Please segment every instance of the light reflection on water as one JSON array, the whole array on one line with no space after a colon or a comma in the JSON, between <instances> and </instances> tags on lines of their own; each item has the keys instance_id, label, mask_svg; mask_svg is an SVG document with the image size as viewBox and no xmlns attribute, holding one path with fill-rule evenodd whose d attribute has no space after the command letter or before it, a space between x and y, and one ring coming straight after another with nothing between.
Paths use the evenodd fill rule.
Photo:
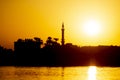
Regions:
<instances>
[{"instance_id":1,"label":"light reflection on water","mask_svg":"<svg viewBox=\"0 0 120 80\"><path fill-rule=\"evenodd\" d=\"M100 67L91 66L87 67L63 67L65 68L61 67L0 67L0 80L120 80L120 67L113 67L115 68L109 67Z\"/></svg>"},{"instance_id":2,"label":"light reflection on water","mask_svg":"<svg viewBox=\"0 0 120 80\"><path fill-rule=\"evenodd\" d=\"M96 75L97 69L96 71L96 66L90 66L88 69L88 80L96 80Z\"/></svg>"}]
</instances>

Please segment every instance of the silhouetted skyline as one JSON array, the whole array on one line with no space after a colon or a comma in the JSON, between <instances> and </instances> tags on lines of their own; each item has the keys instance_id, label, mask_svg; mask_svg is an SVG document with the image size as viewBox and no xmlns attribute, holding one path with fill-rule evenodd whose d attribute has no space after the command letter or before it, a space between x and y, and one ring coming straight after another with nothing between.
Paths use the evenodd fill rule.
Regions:
<instances>
[{"instance_id":1,"label":"silhouetted skyline","mask_svg":"<svg viewBox=\"0 0 120 80\"><path fill-rule=\"evenodd\" d=\"M47 38L46 43L43 43L41 39L37 37L33 38L35 39L28 39L22 40L24 39L18 39L18 40L14 42L14 51L11 50L13 49L6 49L0 46L0 66L35 66L88 66L92 65L101 66L120 66L120 46L88 46L80 47L71 43L67 43L63 45L57 42L58 40L58 38L54 38L50 37ZM41 46L42 44L46 44L42 47Z\"/></svg>"},{"instance_id":2,"label":"silhouetted skyline","mask_svg":"<svg viewBox=\"0 0 120 80\"><path fill-rule=\"evenodd\" d=\"M87 46L92 45L90 46L105 45L115 45L119 46L120 44L120 17L120 0L51 0L53 1L47 0L30 0L32 1L26 0L0 0L0 8L1 12L0 23L0 45L1 45L7 48L14 48L14 41L18 39L19 38L25 39L26 38L32 38L35 36L40 37L44 43L46 39L49 35L50 36L61 39L61 23L64 22L65 28L65 42L68 43L72 42L73 44L83 46ZM61 43L61 40L59 40L59 43Z\"/></svg>"}]
</instances>

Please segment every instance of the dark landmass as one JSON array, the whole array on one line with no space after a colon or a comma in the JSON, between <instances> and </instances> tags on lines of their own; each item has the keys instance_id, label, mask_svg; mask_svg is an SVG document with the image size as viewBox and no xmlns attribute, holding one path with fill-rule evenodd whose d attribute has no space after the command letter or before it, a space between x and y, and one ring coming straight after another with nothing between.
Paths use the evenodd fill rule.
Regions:
<instances>
[{"instance_id":1,"label":"dark landmass","mask_svg":"<svg viewBox=\"0 0 120 80\"><path fill-rule=\"evenodd\" d=\"M2 47L0 47L0 66L88 66L92 65L99 66L106 66L119 67L120 65L120 46L87 46L79 47L75 45L72 45L72 43L68 43L63 45L61 45L57 42L58 40L58 38L51 39L53 38L49 37L48 38L46 41L46 43L42 43L44 42L39 38L29 39L24 39L26 40L19 39L15 42L14 43L14 51L11 49L6 49ZM42 47L40 46L45 45Z\"/></svg>"}]
</instances>

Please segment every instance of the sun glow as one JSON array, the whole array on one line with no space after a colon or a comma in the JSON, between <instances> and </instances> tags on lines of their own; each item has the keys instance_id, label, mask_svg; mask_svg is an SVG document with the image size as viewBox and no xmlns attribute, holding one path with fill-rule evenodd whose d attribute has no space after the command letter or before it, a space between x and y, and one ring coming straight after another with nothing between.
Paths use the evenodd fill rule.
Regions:
<instances>
[{"instance_id":1,"label":"sun glow","mask_svg":"<svg viewBox=\"0 0 120 80\"><path fill-rule=\"evenodd\" d=\"M96 66L90 66L88 69L88 80L96 80Z\"/></svg>"},{"instance_id":2,"label":"sun glow","mask_svg":"<svg viewBox=\"0 0 120 80\"><path fill-rule=\"evenodd\" d=\"M94 20L90 20L88 21L83 24L83 31L86 35L91 36L97 36L101 31L100 27L101 29L101 25L96 21Z\"/></svg>"}]
</instances>

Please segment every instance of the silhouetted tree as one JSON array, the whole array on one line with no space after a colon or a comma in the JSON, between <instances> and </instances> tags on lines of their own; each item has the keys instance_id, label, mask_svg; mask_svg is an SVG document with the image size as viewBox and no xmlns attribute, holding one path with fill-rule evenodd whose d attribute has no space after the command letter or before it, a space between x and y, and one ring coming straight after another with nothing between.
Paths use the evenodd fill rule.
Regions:
<instances>
[{"instance_id":1,"label":"silhouetted tree","mask_svg":"<svg viewBox=\"0 0 120 80\"><path fill-rule=\"evenodd\" d=\"M43 44L43 40L39 39L41 38L35 37L33 38L37 41L36 42L40 43L40 49L42 44Z\"/></svg>"},{"instance_id":2,"label":"silhouetted tree","mask_svg":"<svg viewBox=\"0 0 120 80\"><path fill-rule=\"evenodd\" d=\"M14 56L13 51L12 49L8 49L4 48L1 46L0 47L0 65L5 65L3 66L8 65L13 65L13 61L14 57L12 56Z\"/></svg>"},{"instance_id":3,"label":"silhouetted tree","mask_svg":"<svg viewBox=\"0 0 120 80\"><path fill-rule=\"evenodd\" d=\"M56 43L59 39L58 38L54 38L54 39Z\"/></svg>"}]
</instances>

